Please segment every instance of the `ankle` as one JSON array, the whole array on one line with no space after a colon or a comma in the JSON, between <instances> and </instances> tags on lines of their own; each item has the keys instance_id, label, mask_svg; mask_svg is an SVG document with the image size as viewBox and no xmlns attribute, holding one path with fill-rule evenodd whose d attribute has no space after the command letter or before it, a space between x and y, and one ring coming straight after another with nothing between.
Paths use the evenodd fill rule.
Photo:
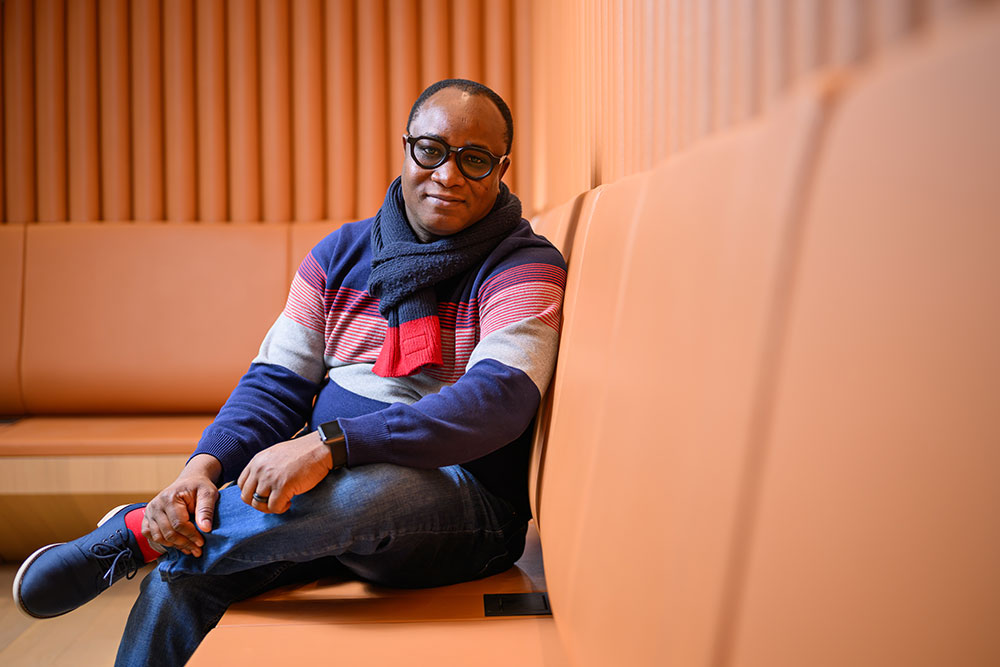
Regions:
<instances>
[{"instance_id":1,"label":"ankle","mask_svg":"<svg viewBox=\"0 0 1000 667\"><path fill-rule=\"evenodd\" d=\"M141 529L145 511L145 507L141 507L133 510L127 513L124 518L126 526L133 535L139 547L144 563L148 563L155 560L165 553L165 549L160 545L147 539Z\"/></svg>"}]
</instances>

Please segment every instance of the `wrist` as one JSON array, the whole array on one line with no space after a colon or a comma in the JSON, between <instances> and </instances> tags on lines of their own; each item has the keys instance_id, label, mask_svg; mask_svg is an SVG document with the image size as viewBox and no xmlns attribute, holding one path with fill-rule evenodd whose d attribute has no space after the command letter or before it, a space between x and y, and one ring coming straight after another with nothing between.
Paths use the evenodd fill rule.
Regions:
<instances>
[{"instance_id":1,"label":"wrist","mask_svg":"<svg viewBox=\"0 0 1000 667\"><path fill-rule=\"evenodd\" d=\"M347 464L347 459L346 438L337 421L331 421L319 425L316 432L320 440L328 449L330 453L331 469L341 468Z\"/></svg>"},{"instance_id":2,"label":"wrist","mask_svg":"<svg viewBox=\"0 0 1000 667\"><path fill-rule=\"evenodd\" d=\"M216 457L210 454L202 453L194 456L189 460L181 474L187 476L192 475L206 477L216 485L222 474L222 464Z\"/></svg>"}]
</instances>

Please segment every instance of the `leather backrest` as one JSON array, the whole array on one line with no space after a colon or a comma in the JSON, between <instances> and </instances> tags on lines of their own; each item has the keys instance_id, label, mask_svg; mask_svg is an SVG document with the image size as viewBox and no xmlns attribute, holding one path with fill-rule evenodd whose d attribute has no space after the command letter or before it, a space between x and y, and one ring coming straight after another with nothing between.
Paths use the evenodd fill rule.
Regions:
<instances>
[{"instance_id":1,"label":"leather backrest","mask_svg":"<svg viewBox=\"0 0 1000 667\"><path fill-rule=\"evenodd\" d=\"M287 292L287 228L281 225L109 224L101 225L30 225L27 234L23 353L22 360L24 399L28 413L152 412L156 413L217 411L250 363L265 333L280 312Z\"/></svg>"},{"instance_id":2,"label":"leather backrest","mask_svg":"<svg viewBox=\"0 0 1000 667\"><path fill-rule=\"evenodd\" d=\"M925 38L861 75L839 105L826 137L806 214L803 240L766 422L762 430L759 508L741 551L745 579L734 610L728 664L777 667L797 665L1000 665L1000 639L994 629L1000 606L1000 482L1000 122L1000 14L995 7Z\"/></svg>"},{"instance_id":3,"label":"leather backrest","mask_svg":"<svg viewBox=\"0 0 1000 667\"><path fill-rule=\"evenodd\" d=\"M588 224L578 229L573 247L566 311L539 502L546 574L559 631L574 664L708 664L712 657L745 481L758 392L779 290L789 265L790 240L796 236L796 205L814 151L825 99L812 88L758 122L709 141L650 172L600 189Z\"/></svg>"},{"instance_id":4,"label":"leather backrest","mask_svg":"<svg viewBox=\"0 0 1000 667\"><path fill-rule=\"evenodd\" d=\"M25 226L18 224L0 224L0 303L3 315L0 319L0 416L21 414L23 410L19 357L21 342Z\"/></svg>"}]
</instances>

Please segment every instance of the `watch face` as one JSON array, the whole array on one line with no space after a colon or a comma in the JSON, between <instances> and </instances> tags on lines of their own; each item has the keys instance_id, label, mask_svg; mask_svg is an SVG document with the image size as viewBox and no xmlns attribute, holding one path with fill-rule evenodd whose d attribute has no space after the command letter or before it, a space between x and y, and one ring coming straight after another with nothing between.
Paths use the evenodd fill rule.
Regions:
<instances>
[{"instance_id":1,"label":"watch face","mask_svg":"<svg viewBox=\"0 0 1000 667\"><path fill-rule=\"evenodd\" d=\"M317 429L322 440L325 442L335 439L341 436L343 432L337 421L332 421L321 424Z\"/></svg>"}]
</instances>

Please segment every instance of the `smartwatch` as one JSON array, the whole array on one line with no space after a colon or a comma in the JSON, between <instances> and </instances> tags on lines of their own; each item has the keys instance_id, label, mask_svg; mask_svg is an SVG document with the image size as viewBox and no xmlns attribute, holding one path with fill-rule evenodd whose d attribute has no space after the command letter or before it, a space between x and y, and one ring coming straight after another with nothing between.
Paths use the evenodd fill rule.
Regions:
<instances>
[{"instance_id":1,"label":"smartwatch","mask_svg":"<svg viewBox=\"0 0 1000 667\"><path fill-rule=\"evenodd\" d=\"M317 427L317 431L322 441L330 448L333 462L333 470L345 466L347 462L347 456L346 437L336 420L321 424Z\"/></svg>"}]
</instances>

